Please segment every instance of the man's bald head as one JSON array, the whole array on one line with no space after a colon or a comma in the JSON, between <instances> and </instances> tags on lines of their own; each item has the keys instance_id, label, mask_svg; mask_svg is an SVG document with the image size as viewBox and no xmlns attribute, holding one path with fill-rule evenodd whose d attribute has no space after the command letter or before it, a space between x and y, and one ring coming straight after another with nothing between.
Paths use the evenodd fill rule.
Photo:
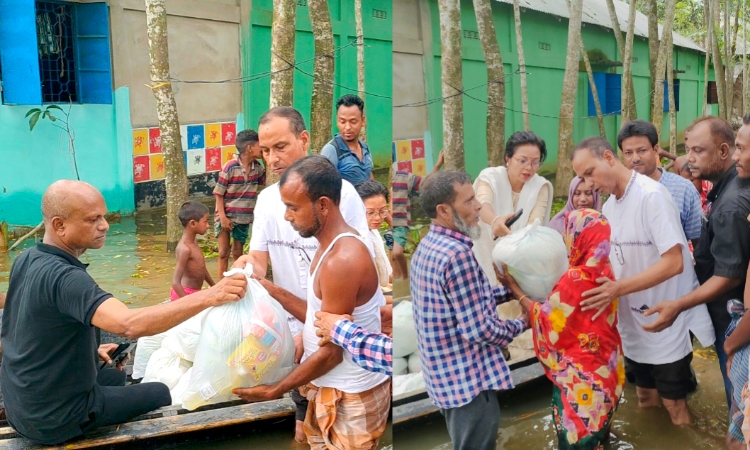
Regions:
<instances>
[{"instance_id":1,"label":"man's bald head","mask_svg":"<svg viewBox=\"0 0 750 450\"><path fill-rule=\"evenodd\" d=\"M109 225L105 217L107 211L104 199L100 192L88 183L70 180L61 180L52 184L47 190L42 199L42 212L44 217L45 227L44 243L61 248L79 258L87 249L97 249L103 247Z\"/></svg>"},{"instance_id":2,"label":"man's bald head","mask_svg":"<svg viewBox=\"0 0 750 450\"><path fill-rule=\"evenodd\" d=\"M43 217L46 222L50 221L55 217L66 219L70 218L75 211L103 198L100 192L90 184L85 182L73 180L60 180L53 183L45 192L42 198L42 213Z\"/></svg>"}]
</instances>

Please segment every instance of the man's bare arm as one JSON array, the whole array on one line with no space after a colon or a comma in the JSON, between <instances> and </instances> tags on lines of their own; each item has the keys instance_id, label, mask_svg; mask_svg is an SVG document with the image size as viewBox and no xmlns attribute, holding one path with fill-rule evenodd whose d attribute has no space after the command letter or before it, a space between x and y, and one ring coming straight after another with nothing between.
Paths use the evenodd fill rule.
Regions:
<instances>
[{"instance_id":1,"label":"man's bare arm","mask_svg":"<svg viewBox=\"0 0 750 450\"><path fill-rule=\"evenodd\" d=\"M253 264L253 272L256 277L261 279L266 277L270 257L268 251L251 250L247 255L243 255L234 262L232 267L243 269L247 263Z\"/></svg>"},{"instance_id":2,"label":"man's bare arm","mask_svg":"<svg viewBox=\"0 0 750 450\"><path fill-rule=\"evenodd\" d=\"M0 309L3 309L5 304L6 298L6 294L0 292Z\"/></svg>"},{"instance_id":3,"label":"man's bare arm","mask_svg":"<svg viewBox=\"0 0 750 450\"><path fill-rule=\"evenodd\" d=\"M658 319L649 325L643 326L644 330L651 332L658 332L667 328L672 325L680 313L700 304L705 303L717 298L723 294L737 286L741 283L740 279L713 276L695 290L676 300L672 300L664 301L654 306L644 313L644 316L648 316L658 313Z\"/></svg>"},{"instance_id":4,"label":"man's bare arm","mask_svg":"<svg viewBox=\"0 0 750 450\"><path fill-rule=\"evenodd\" d=\"M683 272L682 246L679 244L674 246L661 255L660 259L647 269L633 276L617 281L613 281L607 278L600 278L595 281L601 285L582 294L585 299L581 303L582 311L593 309L600 310L592 317L592 321L596 319L614 299L633 293L643 291L659 284Z\"/></svg>"},{"instance_id":5,"label":"man's bare arm","mask_svg":"<svg viewBox=\"0 0 750 450\"><path fill-rule=\"evenodd\" d=\"M304 323L306 316L307 302L288 291L276 285L267 279L255 277L274 299L275 299L281 304L283 308L298 320Z\"/></svg>"},{"instance_id":6,"label":"man's bare arm","mask_svg":"<svg viewBox=\"0 0 750 450\"><path fill-rule=\"evenodd\" d=\"M179 324L207 308L238 300L244 296L246 285L245 276L239 274L223 279L213 287L184 297L180 301L165 303L154 306L130 310L124 303L112 297L104 302L97 308L92 318L92 324L100 329L132 339L157 334L167 330Z\"/></svg>"}]
</instances>

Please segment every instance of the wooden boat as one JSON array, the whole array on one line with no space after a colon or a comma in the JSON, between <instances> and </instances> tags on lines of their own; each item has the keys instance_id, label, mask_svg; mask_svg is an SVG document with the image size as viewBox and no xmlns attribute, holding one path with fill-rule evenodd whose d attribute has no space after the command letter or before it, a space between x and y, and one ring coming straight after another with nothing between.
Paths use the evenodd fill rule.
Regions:
<instances>
[{"instance_id":1,"label":"wooden boat","mask_svg":"<svg viewBox=\"0 0 750 450\"><path fill-rule=\"evenodd\" d=\"M412 391L392 397L392 417L394 426L401 425L410 421L431 415L439 412L439 408L432 403L429 398L425 388ZM509 361L509 367L515 388L516 388L533 381L545 378L545 374L540 363L534 355L532 351L521 358ZM409 297L394 299L394 306L402 301L410 300Z\"/></svg>"},{"instance_id":2,"label":"wooden boat","mask_svg":"<svg viewBox=\"0 0 750 450\"><path fill-rule=\"evenodd\" d=\"M241 400L202 407L190 412L178 406L164 407L135 418L126 423L99 428L78 439L56 446L45 446L37 445L17 435L14 429L6 425L0 429L0 449L24 450L29 449L82 449L106 447L119 444L129 444L137 446L136 442L197 431L205 431L217 428L265 420L294 416L296 408L291 398L286 397L278 400L254 403L247 403Z\"/></svg>"}]
</instances>

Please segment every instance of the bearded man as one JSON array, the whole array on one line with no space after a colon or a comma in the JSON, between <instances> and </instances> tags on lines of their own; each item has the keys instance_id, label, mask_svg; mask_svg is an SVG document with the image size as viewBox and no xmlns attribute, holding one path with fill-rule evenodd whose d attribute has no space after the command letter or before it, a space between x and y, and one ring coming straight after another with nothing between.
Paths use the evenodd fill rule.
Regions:
<instances>
[{"instance_id":1,"label":"bearded man","mask_svg":"<svg viewBox=\"0 0 750 450\"><path fill-rule=\"evenodd\" d=\"M502 286L491 287L471 248L480 231L479 220L481 205L477 199L468 174L454 170L430 174L422 183L420 204L431 221L430 229L412 257L410 282L414 314L423 373L429 397L445 418L454 449L495 449L500 413L496 391L514 387L501 349L527 328L527 319L499 320L496 311L497 304L511 300L512 294Z\"/></svg>"}]
</instances>

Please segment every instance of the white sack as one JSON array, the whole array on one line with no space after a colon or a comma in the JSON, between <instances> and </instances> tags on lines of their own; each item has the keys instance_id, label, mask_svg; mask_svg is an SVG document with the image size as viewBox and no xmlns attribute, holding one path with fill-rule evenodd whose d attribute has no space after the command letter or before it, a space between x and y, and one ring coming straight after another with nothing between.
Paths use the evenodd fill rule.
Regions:
<instances>
[{"instance_id":1,"label":"white sack","mask_svg":"<svg viewBox=\"0 0 750 450\"><path fill-rule=\"evenodd\" d=\"M493 262L500 270L505 263L509 272L515 279L524 293L534 300L541 301L546 300L555 285L568 268L568 260L566 247L558 232L551 228L541 226L538 219L526 227L500 239L493 249L492 256Z\"/></svg>"},{"instance_id":2,"label":"white sack","mask_svg":"<svg viewBox=\"0 0 750 450\"><path fill-rule=\"evenodd\" d=\"M187 320L165 332L165 336L162 342L162 346L170 350L180 356L180 358L189 361L194 361L202 326L202 322L210 310L210 307Z\"/></svg>"},{"instance_id":3,"label":"white sack","mask_svg":"<svg viewBox=\"0 0 750 450\"><path fill-rule=\"evenodd\" d=\"M406 358L393 358L393 375L402 375L407 373L408 362Z\"/></svg>"},{"instance_id":4,"label":"white sack","mask_svg":"<svg viewBox=\"0 0 750 450\"><path fill-rule=\"evenodd\" d=\"M151 355L142 382L160 382L165 384L170 390L175 387L181 378L191 365L189 361L182 360L178 355L163 347L158 349Z\"/></svg>"},{"instance_id":5,"label":"white sack","mask_svg":"<svg viewBox=\"0 0 750 450\"><path fill-rule=\"evenodd\" d=\"M411 375L411 373L420 373L422 370L420 355L419 351L417 351L408 356L408 371Z\"/></svg>"},{"instance_id":6,"label":"white sack","mask_svg":"<svg viewBox=\"0 0 750 450\"><path fill-rule=\"evenodd\" d=\"M170 392L172 400L172 405L181 405L183 401L184 395L188 387L193 368L191 366L183 375L182 375L178 383L172 388Z\"/></svg>"},{"instance_id":7,"label":"white sack","mask_svg":"<svg viewBox=\"0 0 750 450\"><path fill-rule=\"evenodd\" d=\"M405 357L417 350L417 337L415 324L412 309L412 301L404 301L393 307L393 358L398 358Z\"/></svg>"},{"instance_id":8,"label":"white sack","mask_svg":"<svg viewBox=\"0 0 750 450\"><path fill-rule=\"evenodd\" d=\"M166 332L150 336L145 336L138 339L135 351L132 378L135 379L141 379L144 377L149 360L154 352L161 347L162 342L166 336Z\"/></svg>"},{"instance_id":9,"label":"white sack","mask_svg":"<svg viewBox=\"0 0 750 450\"><path fill-rule=\"evenodd\" d=\"M392 395L395 396L411 392L425 389L425 382L422 373L413 373L415 374L402 375L393 377L393 391Z\"/></svg>"}]
</instances>

